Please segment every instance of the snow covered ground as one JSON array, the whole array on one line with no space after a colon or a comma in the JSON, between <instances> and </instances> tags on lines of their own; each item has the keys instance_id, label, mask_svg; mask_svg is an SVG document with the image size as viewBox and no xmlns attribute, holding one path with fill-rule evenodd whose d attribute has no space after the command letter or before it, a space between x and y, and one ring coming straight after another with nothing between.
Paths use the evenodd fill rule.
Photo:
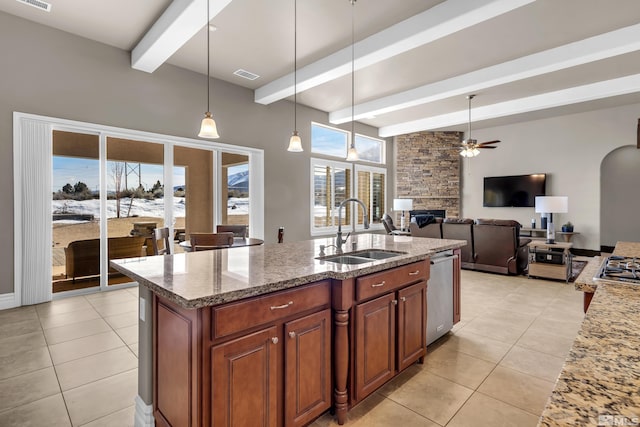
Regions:
<instances>
[{"instance_id":1,"label":"snow covered ground","mask_svg":"<svg viewBox=\"0 0 640 427\"><path fill-rule=\"evenodd\" d=\"M57 213L92 214L96 220L100 218L100 201L96 199L80 201L72 200L52 200L52 212ZM128 216L153 217L164 218L164 198L150 200L142 199L134 199ZM245 215L249 214L249 198L229 198L227 209L228 215ZM185 217L185 197L173 197L173 205L174 217ZM116 217L116 200L107 200L107 217L110 218ZM126 216L129 210L130 198L122 198L120 201L121 216ZM63 220L55 221L57 223L77 223L86 221Z\"/></svg>"}]
</instances>

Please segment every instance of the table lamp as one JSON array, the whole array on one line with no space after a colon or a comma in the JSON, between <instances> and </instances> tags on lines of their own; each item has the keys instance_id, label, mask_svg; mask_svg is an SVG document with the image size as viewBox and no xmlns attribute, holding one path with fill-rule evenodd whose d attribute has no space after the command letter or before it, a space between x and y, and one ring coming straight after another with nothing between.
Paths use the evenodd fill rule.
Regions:
<instances>
[{"instance_id":1,"label":"table lamp","mask_svg":"<svg viewBox=\"0 0 640 427\"><path fill-rule=\"evenodd\" d=\"M394 211L402 211L401 222L400 228L403 232L405 229L405 211L412 210L413 208L413 203L412 199L393 199L393 207Z\"/></svg>"},{"instance_id":2,"label":"table lamp","mask_svg":"<svg viewBox=\"0 0 640 427\"><path fill-rule=\"evenodd\" d=\"M553 213L568 213L568 196L535 196L535 212L540 213L547 214L547 239L546 243L551 244L555 242L555 233L553 221Z\"/></svg>"}]
</instances>

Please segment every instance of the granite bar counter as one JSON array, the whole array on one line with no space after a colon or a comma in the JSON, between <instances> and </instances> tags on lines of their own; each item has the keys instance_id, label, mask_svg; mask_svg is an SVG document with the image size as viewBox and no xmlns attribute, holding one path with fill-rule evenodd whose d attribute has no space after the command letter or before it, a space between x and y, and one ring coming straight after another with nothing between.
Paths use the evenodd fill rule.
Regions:
<instances>
[{"instance_id":1,"label":"granite bar counter","mask_svg":"<svg viewBox=\"0 0 640 427\"><path fill-rule=\"evenodd\" d=\"M109 265L156 293L186 308L201 308L289 288L325 279L345 279L423 260L437 252L464 246L467 242L459 240L416 238L408 236L393 236L378 234L360 234L351 236L344 248L345 254L371 249L399 252L398 256L356 265L340 264L319 259L320 245L326 245L326 256L335 254L334 238L327 238L296 242L198 252L192 253L113 260ZM351 248L354 241L356 249Z\"/></svg>"},{"instance_id":2,"label":"granite bar counter","mask_svg":"<svg viewBox=\"0 0 640 427\"><path fill-rule=\"evenodd\" d=\"M592 279L604 258L594 257L576 280L576 290L594 295L582 325L539 422L539 426L611 426L615 425L640 426L640 286L621 282ZM640 256L640 243L618 242L614 255Z\"/></svg>"},{"instance_id":3,"label":"granite bar counter","mask_svg":"<svg viewBox=\"0 0 640 427\"><path fill-rule=\"evenodd\" d=\"M333 238L110 261L110 266L139 282L141 314L136 419L146 419L146 425L202 425L232 425L257 425L303 427L332 407L339 424L344 424L349 409L410 365L422 360L426 352L427 284L430 274L430 255L451 249L452 282L439 282L451 286L453 324L460 319L460 274L459 249L466 241L377 234L358 234L348 238L343 255L362 255L357 264L331 262L325 258L336 254ZM393 253L388 259L372 259L361 253L368 250L380 250ZM321 245L325 246L325 255L321 256Z\"/></svg>"}]
</instances>

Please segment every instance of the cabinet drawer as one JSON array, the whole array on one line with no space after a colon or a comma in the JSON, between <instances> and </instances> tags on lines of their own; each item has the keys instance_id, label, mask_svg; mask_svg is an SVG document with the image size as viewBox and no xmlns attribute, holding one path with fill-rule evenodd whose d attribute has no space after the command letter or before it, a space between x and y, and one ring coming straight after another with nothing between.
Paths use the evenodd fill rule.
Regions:
<instances>
[{"instance_id":1,"label":"cabinet drawer","mask_svg":"<svg viewBox=\"0 0 640 427\"><path fill-rule=\"evenodd\" d=\"M318 307L327 306L330 302L330 281L323 281L314 284L290 290L277 292L250 300L233 303L220 307L212 309L212 329L213 339L222 337L271 322Z\"/></svg>"},{"instance_id":2,"label":"cabinet drawer","mask_svg":"<svg viewBox=\"0 0 640 427\"><path fill-rule=\"evenodd\" d=\"M356 298L358 302L375 296L380 295L412 283L429 279L429 264L428 260L418 262L409 264L384 271L360 277L356 281Z\"/></svg>"}]
</instances>

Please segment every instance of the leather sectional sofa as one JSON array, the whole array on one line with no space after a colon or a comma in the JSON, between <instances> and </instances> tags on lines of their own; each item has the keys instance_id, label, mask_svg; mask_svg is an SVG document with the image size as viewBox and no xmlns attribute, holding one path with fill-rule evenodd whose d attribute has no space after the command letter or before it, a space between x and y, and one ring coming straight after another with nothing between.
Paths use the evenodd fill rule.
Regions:
<instances>
[{"instance_id":1,"label":"leather sectional sofa","mask_svg":"<svg viewBox=\"0 0 640 427\"><path fill-rule=\"evenodd\" d=\"M436 218L428 224L420 228L417 222L410 222L411 236L463 240L467 240L467 245L461 248L461 268L504 274L521 274L526 271L528 264L528 244L530 239L520 238L519 234L521 225L517 221L493 219L475 219L447 218L443 219Z\"/></svg>"}]
</instances>

